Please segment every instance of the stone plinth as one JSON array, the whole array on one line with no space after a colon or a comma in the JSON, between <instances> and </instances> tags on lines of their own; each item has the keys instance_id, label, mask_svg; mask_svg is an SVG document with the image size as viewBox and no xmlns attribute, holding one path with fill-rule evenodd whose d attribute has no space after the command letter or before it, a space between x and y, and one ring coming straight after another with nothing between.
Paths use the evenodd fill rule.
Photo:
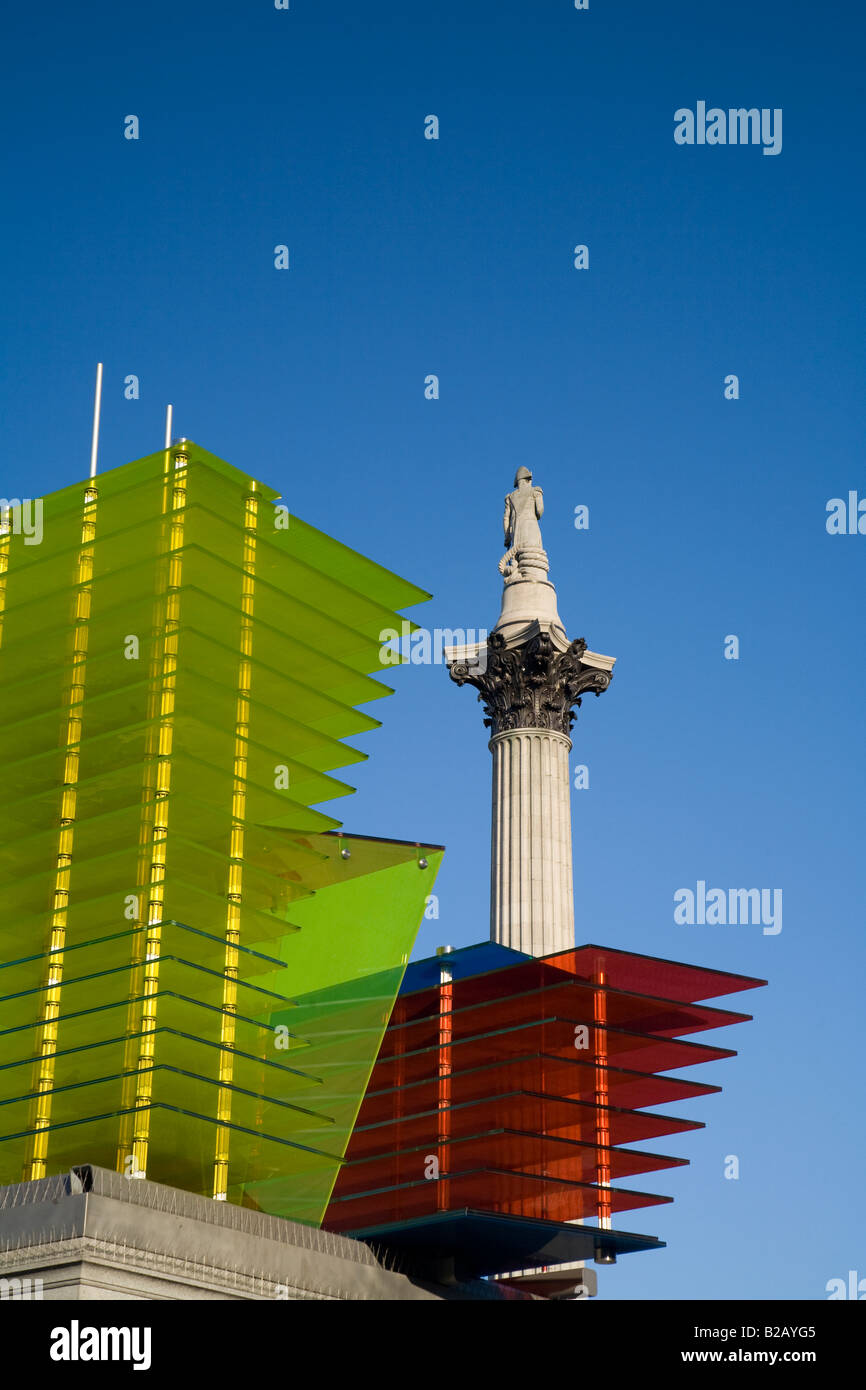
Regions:
<instances>
[{"instance_id":1,"label":"stone plinth","mask_svg":"<svg viewBox=\"0 0 866 1390\"><path fill-rule=\"evenodd\" d=\"M433 1284L413 1272L401 1273L359 1241L225 1202L219 1202L144 1179L130 1179L88 1164L66 1173L0 1188L0 1300L116 1301L121 1300L198 1300L289 1301L304 1300L425 1301L502 1297L501 1291L485 1282Z\"/></svg>"}]
</instances>

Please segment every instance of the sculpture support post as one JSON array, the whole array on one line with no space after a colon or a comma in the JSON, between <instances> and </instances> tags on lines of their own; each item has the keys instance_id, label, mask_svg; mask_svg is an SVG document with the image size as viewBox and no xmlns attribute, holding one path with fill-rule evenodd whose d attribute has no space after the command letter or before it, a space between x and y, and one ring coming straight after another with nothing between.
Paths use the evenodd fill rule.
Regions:
<instances>
[{"instance_id":1,"label":"sculpture support post","mask_svg":"<svg viewBox=\"0 0 866 1390\"><path fill-rule=\"evenodd\" d=\"M528 728L505 731L494 736L489 745L493 758L491 861L491 940L504 946L537 956L570 949L574 943L574 925L569 768L570 738L555 731Z\"/></svg>"}]
</instances>

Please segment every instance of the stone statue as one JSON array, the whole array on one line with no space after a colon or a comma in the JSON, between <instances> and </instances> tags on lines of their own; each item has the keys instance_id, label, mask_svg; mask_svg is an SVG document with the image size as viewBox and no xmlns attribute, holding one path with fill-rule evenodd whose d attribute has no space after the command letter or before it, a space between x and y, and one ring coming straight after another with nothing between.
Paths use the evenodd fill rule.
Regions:
<instances>
[{"instance_id":1,"label":"stone statue","mask_svg":"<svg viewBox=\"0 0 866 1390\"><path fill-rule=\"evenodd\" d=\"M507 582L516 576L521 567L521 558L525 556L537 564L543 561L545 571L547 567L539 523L544 510L542 488L532 486L532 474L528 468L521 466L517 471L514 481L514 490L506 496L503 523L506 552L499 562L499 568Z\"/></svg>"}]
</instances>

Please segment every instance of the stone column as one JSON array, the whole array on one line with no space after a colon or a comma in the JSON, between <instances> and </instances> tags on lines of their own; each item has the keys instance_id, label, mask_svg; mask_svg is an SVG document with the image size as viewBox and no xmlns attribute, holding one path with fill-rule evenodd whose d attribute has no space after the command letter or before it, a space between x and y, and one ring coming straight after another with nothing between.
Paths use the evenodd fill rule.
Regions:
<instances>
[{"instance_id":1,"label":"stone column","mask_svg":"<svg viewBox=\"0 0 866 1390\"><path fill-rule=\"evenodd\" d=\"M493 763L491 862L491 939L504 945L539 957L574 947L574 934L569 757L574 710L585 692L602 693L610 684L613 659L588 652L583 638L570 643L533 623L527 637L514 643L495 629L484 647L454 648L445 653L453 681L476 686L485 709Z\"/></svg>"},{"instance_id":2,"label":"stone column","mask_svg":"<svg viewBox=\"0 0 866 1390\"><path fill-rule=\"evenodd\" d=\"M601 694L610 684L615 658L588 651L585 640L570 641L558 613L556 590L548 575L549 567L539 525L544 509L542 489L532 485L532 472L523 465L516 472L513 491L506 496L503 523L505 553L497 564L504 584L499 619L486 642L445 648L450 677L459 685L474 685L485 711L493 763L491 857L491 940L534 956L548 955L574 947L574 915L569 758L574 711L584 693Z\"/></svg>"},{"instance_id":3,"label":"stone column","mask_svg":"<svg viewBox=\"0 0 866 1390\"><path fill-rule=\"evenodd\" d=\"M574 946L574 926L569 764L572 741L560 732L528 728L500 732L489 741L493 760L492 802L490 938L507 947L536 956L569 949Z\"/></svg>"}]
</instances>

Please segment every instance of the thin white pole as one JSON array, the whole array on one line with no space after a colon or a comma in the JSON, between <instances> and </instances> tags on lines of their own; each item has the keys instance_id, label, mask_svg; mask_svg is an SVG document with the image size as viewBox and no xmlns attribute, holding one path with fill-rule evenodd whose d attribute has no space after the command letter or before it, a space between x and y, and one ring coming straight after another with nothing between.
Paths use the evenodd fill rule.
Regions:
<instances>
[{"instance_id":1,"label":"thin white pole","mask_svg":"<svg viewBox=\"0 0 866 1390\"><path fill-rule=\"evenodd\" d=\"M103 364L99 361L97 368L93 422L90 473L91 478L96 477L99 432L100 422Z\"/></svg>"},{"instance_id":2,"label":"thin white pole","mask_svg":"<svg viewBox=\"0 0 866 1390\"><path fill-rule=\"evenodd\" d=\"M168 403L166 410L165 441L165 448L168 449L171 444L172 418L173 414L173 406Z\"/></svg>"}]
</instances>

